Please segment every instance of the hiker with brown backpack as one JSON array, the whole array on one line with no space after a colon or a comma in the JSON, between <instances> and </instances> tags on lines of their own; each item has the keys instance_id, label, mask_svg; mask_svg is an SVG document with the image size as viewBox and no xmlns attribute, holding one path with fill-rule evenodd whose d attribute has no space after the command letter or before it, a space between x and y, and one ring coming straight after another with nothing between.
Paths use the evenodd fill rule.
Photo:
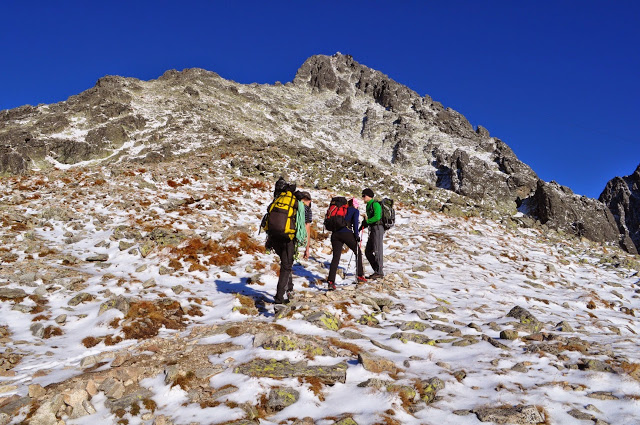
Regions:
<instances>
[{"instance_id":1,"label":"hiker with brown backpack","mask_svg":"<svg viewBox=\"0 0 640 425\"><path fill-rule=\"evenodd\" d=\"M357 279L356 283L363 283L367 281L364 276L362 254L361 250L359 246L360 238L358 234L359 228L359 218L358 201L354 198L348 201L343 197L333 197L326 214L324 224L326 229L332 232L331 241L333 256L327 280L328 290L336 290L335 280L343 246L346 244L353 252L356 256Z\"/></svg>"}]
</instances>

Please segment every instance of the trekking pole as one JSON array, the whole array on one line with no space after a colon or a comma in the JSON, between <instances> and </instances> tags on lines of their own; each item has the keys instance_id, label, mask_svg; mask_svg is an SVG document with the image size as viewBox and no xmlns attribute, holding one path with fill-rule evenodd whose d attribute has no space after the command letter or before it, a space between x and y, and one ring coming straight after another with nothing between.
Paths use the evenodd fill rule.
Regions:
<instances>
[{"instance_id":1,"label":"trekking pole","mask_svg":"<svg viewBox=\"0 0 640 425\"><path fill-rule=\"evenodd\" d=\"M346 272L347 274L350 266L351 261L353 258L353 254L354 254L352 250L352 254L347 267L346 270L345 275L346 277Z\"/></svg>"}]
</instances>

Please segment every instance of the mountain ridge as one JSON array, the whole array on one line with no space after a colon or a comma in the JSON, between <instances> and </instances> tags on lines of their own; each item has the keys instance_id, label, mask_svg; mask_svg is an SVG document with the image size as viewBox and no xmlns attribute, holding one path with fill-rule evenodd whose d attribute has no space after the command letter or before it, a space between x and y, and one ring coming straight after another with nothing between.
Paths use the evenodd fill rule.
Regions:
<instances>
[{"instance_id":1,"label":"mountain ridge","mask_svg":"<svg viewBox=\"0 0 640 425\"><path fill-rule=\"evenodd\" d=\"M214 146L222 139L246 138L267 144L282 144L333 151L338 157L354 157L384 169L388 168L467 197L475 202L497 204L515 214L517 205L526 204L525 212L542 223L575 235L602 242L620 243L621 238L612 216L598 201L579 197L541 181L531 168L520 161L507 144L494 137L482 125L474 129L463 115L393 80L383 73L359 64L350 55L312 56L301 65L292 81L285 84L239 84L221 77L215 72L194 68L181 71L169 70L155 80L143 81L132 78L107 76L99 79L94 87L57 104L0 111L0 121L6 125L0 133L0 173L21 173L35 167L48 167L59 164L69 165L99 159L103 161L162 161L174 153L209 145Z\"/></svg>"}]
</instances>

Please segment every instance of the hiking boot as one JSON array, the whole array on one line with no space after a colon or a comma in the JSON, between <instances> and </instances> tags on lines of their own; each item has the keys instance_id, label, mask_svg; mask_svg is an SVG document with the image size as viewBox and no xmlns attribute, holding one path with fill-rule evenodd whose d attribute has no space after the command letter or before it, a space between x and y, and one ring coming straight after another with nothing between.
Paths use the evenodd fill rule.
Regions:
<instances>
[{"instance_id":1,"label":"hiking boot","mask_svg":"<svg viewBox=\"0 0 640 425\"><path fill-rule=\"evenodd\" d=\"M359 284L365 283L367 282L367 278L364 276L357 276L357 280L356 283Z\"/></svg>"},{"instance_id":2,"label":"hiking boot","mask_svg":"<svg viewBox=\"0 0 640 425\"><path fill-rule=\"evenodd\" d=\"M331 291L336 290L336 286L334 282L330 281L327 282L328 286L328 290Z\"/></svg>"},{"instance_id":3,"label":"hiking boot","mask_svg":"<svg viewBox=\"0 0 640 425\"><path fill-rule=\"evenodd\" d=\"M274 302L272 302L276 305L282 305L289 304L290 300L288 299L281 300L279 299L274 298Z\"/></svg>"},{"instance_id":4,"label":"hiking boot","mask_svg":"<svg viewBox=\"0 0 640 425\"><path fill-rule=\"evenodd\" d=\"M377 273L373 273L373 274L367 277L367 278L371 280L376 280L381 279L385 276Z\"/></svg>"}]
</instances>

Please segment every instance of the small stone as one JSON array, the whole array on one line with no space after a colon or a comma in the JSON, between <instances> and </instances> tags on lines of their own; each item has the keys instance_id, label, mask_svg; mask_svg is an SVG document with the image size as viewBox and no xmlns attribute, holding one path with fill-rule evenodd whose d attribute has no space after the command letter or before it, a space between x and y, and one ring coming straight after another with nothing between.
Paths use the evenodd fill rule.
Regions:
<instances>
[{"instance_id":1,"label":"small stone","mask_svg":"<svg viewBox=\"0 0 640 425\"><path fill-rule=\"evenodd\" d=\"M159 274L162 275L167 275L171 274L172 271L166 267L164 266L160 266L159 270Z\"/></svg>"},{"instance_id":2,"label":"small stone","mask_svg":"<svg viewBox=\"0 0 640 425\"><path fill-rule=\"evenodd\" d=\"M63 324L65 323L67 319L67 315L65 314L61 314L55 318L55 322L58 324Z\"/></svg>"},{"instance_id":3,"label":"small stone","mask_svg":"<svg viewBox=\"0 0 640 425\"><path fill-rule=\"evenodd\" d=\"M556 329L562 332L574 332L573 328L571 326L568 322L564 321L560 321L556 326Z\"/></svg>"},{"instance_id":4,"label":"small stone","mask_svg":"<svg viewBox=\"0 0 640 425\"><path fill-rule=\"evenodd\" d=\"M2 394L12 392L17 390L18 388L18 386L16 385L8 384L6 385L0 385L0 394Z\"/></svg>"},{"instance_id":5,"label":"small stone","mask_svg":"<svg viewBox=\"0 0 640 425\"><path fill-rule=\"evenodd\" d=\"M571 411L567 412L569 415L577 419L582 420L591 420L595 419L593 416L585 412L583 412L577 409L572 409Z\"/></svg>"},{"instance_id":6,"label":"small stone","mask_svg":"<svg viewBox=\"0 0 640 425\"><path fill-rule=\"evenodd\" d=\"M105 262L109 260L109 255L107 254L97 254L86 258L86 261L91 262Z\"/></svg>"},{"instance_id":7,"label":"small stone","mask_svg":"<svg viewBox=\"0 0 640 425\"><path fill-rule=\"evenodd\" d=\"M545 420L535 406L530 405L528 406L519 405L511 408L495 407L484 407L473 410L479 420L483 422L494 422L500 424L518 424L529 425L538 424L545 421Z\"/></svg>"},{"instance_id":8,"label":"small stone","mask_svg":"<svg viewBox=\"0 0 640 425\"><path fill-rule=\"evenodd\" d=\"M340 333L343 337L350 339L367 339L367 337L357 332L356 332L349 330L345 330Z\"/></svg>"},{"instance_id":9,"label":"small stone","mask_svg":"<svg viewBox=\"0 0 640 425\"><path fill-rule=\"evenodd\" d=\"M125 241L120 241L119 244L119 250L122 251L128 250L130 248L134 245L136 244L134 243L133 243Z\"/></svg>"},{"instance_id":10,"label":"small stone","mask_svg":"<svg viewBox=\"0 0 640 425\"><path fill-rule=\"evenodd\" d=\"M87 383L85 389L90 396L92 397L98 394L98 388L94 380L92 379L90 379Z\"/></svg>"},{"instance_id":11,"label":"small stone","mask_svg":"<svg viewBox=\"0 0 640 425\"><path fill-rule=\"evenodd\" d=\"M98 363L99 359L94 355L90 355L83 358L80 362L80 366L84 368L92 366Z\"/></svg>"},{"instance_id":12,"label":"small stone","mask_svg":"<svg viewBox=\"0 0 640 425\"><path fill-rule=\"evenodd\" d=\"M172 425L174 424L171 419L167 417L164 415L157 415L153 423L153 425Z\"/></svg>"},{"instance_id":13,"label":"small stone","mask_svg":"<svg viewBox=\"0 0 640 425\"><path fill-rule=\"evenodd\" d=\"M113 378L106 378L100 385L98 389L104 392L106 396L110 399L117 399L122 398L125 392L125 386L120 381Z\"/></svg>"},{"instance_id":14,"label":"small stone","mask_svg":"<svg viewBox=\"0 0 640 425\"><path fill-rule=\"evenodd\" d=\"M372 344L373 345L384 350L395 353L400 353L401 351L394 348L381 343L372 339L370 339L370 341Z\"/></svg>"},{"instance_id":15,"label":"small stone","mask_svg":"<svg viewBox=\"0 0 640 425\"><path fill-rule=\"evenodd\" d=\"M464 370L460 370L455 372L454 372L453 376L455 377L458 382L462 382L463 379L466 378L467 375L465 371Z\"/></svg>"},{"instance_id":16,"label":"small stone","mask_svg":"<svg viewBox=\"0 0 640 425\"><path fill-rule=\"evenodd\" d=\"M21 289L17 288L0 288L0 299L4 299L13 300L25 298L27 295L25 291Z\"/></svg>"},{"instance_id":17,"label":"small stone","mask_svg":"<svg viewBox=\"0 0 640 425\"><path fill-rule=\"evenodd\" d=\"M30 419L30 424L47 425L58 425L58 419L56 418L56 414L58 410L52 402L47 401L40 406L35 413ZM0 421L0 423L5 423L3 422Z\"/></svg>"},{"instance_id":18,"label":"small stone","mask_svg":"<svg viewBox=\"0 0 640 425\"><path fill-rule=\"evenodd\" d=\"M585 408L590 411L592 411L598 413L603 413L597 407L591 404L588 404Z\"/></svg>"},{"instance_id":19,"label":"small stone","mask_svg":"<svg viewBox=\"0 0 640 425\"><path fill-rule=\"evenodd\" d=\"M82 292L72 298L68 303L69 306L76 306L80 304L81 303L91 301L94 299L94 296L88 293Z\"/></svg>"},{"instance_id":20,"label":"small stone","mask_svg":"<svg viewBox=\"0 0 640 425\"><path fill-rule=\"evenodd\" d=\"M151 278L143 282L142 286L145 290L146 289L156 286L156 282L155 279Z\"/></svg>"},{"instance_id":21,"label":"small stone","mask_svg":"<svg viewBox=\"0 0 640 425\"><path fill-rule=\"evenodd\" d=\"M173 286L172 289L175 294L178 295L184 291L184 287L181 285L175 285L177 286Z\"/></svg>"},{"instance_id":22,"label":"small stone","mask_svg":"<svg viewBox=\"0 0 640 425\"><path fill-rule=\"evenodd\" d=\"M612 367L608 364L603 361L592 359L581 359L581 363L577 365L580 370L605 372L615 373Z\"/></svg>"},{"instance_id":23,"label":"small stone","mask_svg":"<svg viewBox=\"0 0 640 425\"><path fill-rule=\"evenodd\" d=\"M501 339L510 340L516 340L518 337L518 332L514 330L504 330L500 332L500 337Z\"/></svg>"},{"instance_id":24,"label":"small stone","mask_svg":"<svg viewBox=\"0 0 640 425\"><path fill-rule=\"evenodd\" d=\"M603 391L596 391L598 392L594 392L587 394L587 397L595 399L604 400L616 400L620 399L616 396L612 394L614 393Z\"/></svg>"},{"instance_id":25,"label":"small stone","mask_svg":"<svg viewBox=\"0 0 640 425\"><path fill-rule=\"evenodd\" d=\"M143 258L146 258L153 250L155 248L155 244L150 241L146 241L148 242L143 243L139 248L140 253Z\"/></svg>"},{"instance_id":26,"label":"small stone","mask_svg":"<svg viewBox=\"0 0 640 425\"><path fill-rule=\"evenodd\" d=\"M272 389L269 393L267 404L267 410L271 412L278 412L291 405L298 401L300 395L298 391L292 388L288 387L278 388Z\"/></svg>"},{"instance_id":27,"label":"small stone","mask_svg":"<svg viewBox=\"0 0 640 425\"><path fill-rule=\"evenodd\" d=\"M145 263L144 265L142 265L135 269L136 272L139 273L144 272L147 268L148 267Z\"/></svg>"},{"instance_id":28,"label":"small stone","mask_svg":"<svg viewBox=\"0 0 640 425\"><path fill-rule=\"evenodd\" d=\"M41 323L35 323L30 326L30 330L33 336L37 338L42 338L44 335L45 328L43 324Z\"/></svg>"},{"instance_id":29,"label":"small stone","mask_svg":"<svg viewBox=\"0 0 640 425\"><path fill-rule=\"evenodd\" d=\"M482 332L481 327L478 325L472 322L467 325L468 327L474 329L479 332Z\"/></svg>"},{"instance_id":30,"label":"small stone","mask_svg":"<svg viewBox=\"0 0 640 425\"><path fill-rule=\"evenodd\" d=\"M519 362L510 369L513 371L524 373L528 372L528 370L524 363L523 362Z\"/></svg>"},{"instance_id":31,"label":"small stone","mask_svg":"<svg viewBox=\"0 0 640 425\"><path fill-rule=\"evenodd\" d=\"M37 384L31 384L33 385L29 385L28 390L29 397L38 399L43 397L46 395L46 391L41 385Z\"/></svg>"},{"instance_id":32,"label":"small stone","mask_svg":"<svg viewBox=\"0 0 640 425\"><path fill-rule=\"evenodd\" d=\"M390 360L384 358L380 356L365 352L361 352L358 356L358 360L363 366L365 370L376 373L380 373L384 372L395 373L397 370L395 363Z\"/></svg>"},{"instance_id":33,"label":"small stone","mask_svg":"<svg viewBox=\"0 0 640 425\"><path fill-rule=\"evenodd\" d=\"M444 389L445 385L441 379L435 377L422 381L422 400L427 404L429 404L436 400L436 396L438 391Z\"/></svg>"}]
</instances>

